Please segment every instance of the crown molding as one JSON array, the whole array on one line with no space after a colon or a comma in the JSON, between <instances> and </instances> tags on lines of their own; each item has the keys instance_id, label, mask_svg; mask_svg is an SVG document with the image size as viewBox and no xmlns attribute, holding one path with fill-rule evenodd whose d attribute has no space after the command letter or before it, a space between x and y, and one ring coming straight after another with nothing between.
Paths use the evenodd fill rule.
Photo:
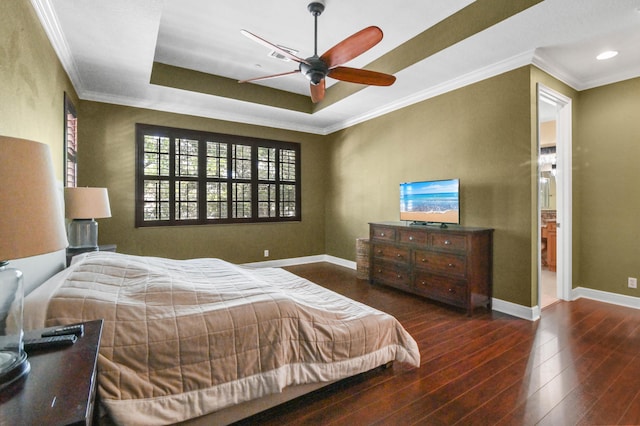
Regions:
<instances>
[{"instance_id":1,"label":"crown molding","mask_svg":"<svg viewBox=\"0 0 640 426\"><path fill-rule=\"evenodd\" d=\"M326 134L335 132L403 108L446 93L475 83L532 63L534 51L529 51L498 62L472 72L460 76L435 86L424 89L402 99L348 120L346 120L334 126L325 129Z\"/></svg>"},{"instance_id":2,"label":"crown molding","mask_svg":"<svg viewBox=\"0 0 640 426\"><path fill-rule=\"evenodd\" d=\"M280 120L258 119L254 116L245 114L236 114L205 107L187 106L182 105L177 107L172 102L162 101L151 101L134 97L106 94L100 92L90 91L85 91L78 95L83 100L133 107L185 115L191 115L218 120L280 129L313 134L322 134L322 128L315 126L303 126Z\"/></svg>"},{"instance_id":3,"label":"crown molding","mask_svg":"<svg viewBox=\"0 0 640 426\"><path fill-rule=\"evenodd\" d=\"M604 78L586 81L582 84L578 90L586 90L611 84L635 78L640 77L640 70L635 71L623 72L619 73L610 75Z\"/></svg>"},{"instance_id":4,"label":"crown molding","mask_svg":"<svg viewBox=\"0 0 640 426\"><path fill-rule=\"evenodd\" d=\"M597 87L640 76L640 72L632 72L622 73L591 81L581 81L549 60L539 49L523 53L425 89L393 102L330 126L293 124L285 120L276 120L265 118L258 119L252 114L233 113L202 107L177 107L170 102L149 100L125 96L106 94L87 90L62 30L51 0L31 0L32 5L60 61L80 99L141 108L151 109L179 114L189 114L214 119L320 135L327 135L379 117L406 107L512 70L522 66L533 65L576 90L580 91Z\"/></svg>"},{"instance_id":5,"label":"crown molding","mask_svg":"<svg viewBox=\"0 0 640 426\"><path fill-rule=\"evenodd\" d=\"M580 81L565 70L548 60L540 50L536 50L532 60L532 65L533 65L576 90L582 90Z\"/></svg>"},{"instance_id":6,"label":"crown molding","mask_svg":"<svg viewBox=\"0 0 640 426\"><path fill-rule=\"evenodd\" d=\"M555 64L545 57L544 53L537 50L533 58L532 64L574 89L578 91L582 91L634 78L640 77L640 70L622 72L608 75L602 78L584 81L576 78L568 72Z\"/></svg>"},{"instance_id":7,"label":"crown molding","mask_svg":"<svg viewBox=\"0 0 640 426\"><path fill-rule=\"evenodd\" d=\"M63 67L70 79L79 97L84 90L84 86L77 67L63 33L57 16L51 4L51 0L31 0L31 3Z\"/></svg>"},{"instance_id":8,"label":"crown molding","mask_svg":"<svg viewBox=\"0 0 640 426\"><path fill-rule=\"evenodd\" d=\"M397 101L328 127L292 125L288 122L279 120L257 119L253 116L242 114L235 114L203 108L190 107L186 110L182 108L177 108L170 103L151 102L128 97L108 95L97 92L86 91L78 94L82 99L128 106L153 109L180 114L189 114L214 119L282 129L321 135L327 135L370 120L423 101L464 87L527 65L534 65L575 89L578 84L575 80L558 68L536 55L536 51L528 51L469 73L460 76L435 86L424 89Z\"/></svg>"}]
</instances>

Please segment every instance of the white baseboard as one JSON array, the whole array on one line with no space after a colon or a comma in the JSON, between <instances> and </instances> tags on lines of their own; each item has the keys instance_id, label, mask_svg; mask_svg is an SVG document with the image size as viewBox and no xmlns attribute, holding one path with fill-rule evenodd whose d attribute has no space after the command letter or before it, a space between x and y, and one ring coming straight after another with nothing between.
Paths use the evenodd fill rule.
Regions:
<instances>
[{"instance_id":1,"label":"white baseboard","mask_svg":"<svg viewBox=\"0 0 640 426\"><path fill-rule=\"evenodd\" d=\"M258 262L244 264L245 266L258 267L281 267L320 262L327 262L352 269L356 270L356 262L328 255L317 255L304 257ZM539 307L527 307L498 299L494 298L492 301L492 308L497 311L520 318L532 321L539 319L540 315L540 311Z\"/></svg>"},{"instance_id":2,"label":"white baseboard","mask_svg":"<svg viewBox=\"0 0 640 426\"><path fill-rule=\"evenodd\" d=\"M258 267L281 267L320 262L327 262L352 269L356 270L356 262L328 255L318 255L312 256L257 262L244 264L245 266ZM498 299L494 298L492 301L492 308L497 311L520 318L532 321L539 319L540 315L540 311L539 307L527 307Z\"/></svg>"},{"instance_id":3,"label":"white baseboard","mask_svg":"<svg viewBox=\"0 0 640 426\"><path fill-rule=\"evenodd\" d=\"M585 298L632 308L640 309L640 298L586 288L579 287L571 290L571 300L576 300L580 298ZM249 263L244 266L267 267L281 267L320 262L328 262L355 270L356 268L356 262L328 255L322 255ZM493 297L492 302L492 309L515 317L533 321L540 320L541 310L539 306L529 307L502 300Z\"/></svg>"},{"instance_id":4,"label":"white baseboard","mask_svg":"<svg viewBox=\"0 0 640 426\"><path fill-rule=\"evenodd\" d=\"M496 311L501 312L513 316L531 321L537 321L540 317L540 309L538 306L530 307L525 306L502 300L501 299L493 298L492 301L492 309Z\"/></svg>"},{"instance_id":5,"label":"white baseboard","mask_svg":"<svg viewBox=\"0 0 640 426\"><path fill-rule=\"evenodd\" d=\"M580 287L571 290L571 302L580 298L585 298L597 301L636 309L640 309L640 298L592 289ZM494 298L492 302L494 310L528 320L535 321L540 319L541 311L539 306L529 307L520 305Z\"/></svg>"},{"instance_id":6,"label":"white baseboard","mask_svg":"<svg viewBox=\"0 0 640 426\"><path fill-rule=\"evenodd\" d=\"M580 287L571 290L571 299L576 300L580 298L585 298L602 302L638 309L640 309L640 298L592 289Z\"/></svg>"},{"instance_id":7,"label":"white baseboard","mask_svg":"<svg viewBox=\"0 0 640 426\"><path fill-rule=\"evenodd\" d=\"M302 257L267 261L248 263L244 264L244 266L259 267L282 267L312 263L323 262L328 262L355 270L356 268L356 262L328 255L319 255Z\"/></svg>"}]
</instances>

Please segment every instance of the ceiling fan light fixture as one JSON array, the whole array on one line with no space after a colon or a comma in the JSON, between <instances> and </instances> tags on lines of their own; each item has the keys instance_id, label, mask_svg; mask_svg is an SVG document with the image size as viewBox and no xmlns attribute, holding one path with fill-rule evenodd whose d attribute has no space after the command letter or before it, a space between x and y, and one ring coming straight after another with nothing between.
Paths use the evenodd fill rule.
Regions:
<instances>
[{"instance_id":1,"label":"ceiling fan light fixture","mask_svg":"<svg viewBox=\"0 0 640 426\"><path fill-rule=\"evenodd\" d=\"M300 63L300 70L303 75L309 80L311 84L315 85L319 84L321 80L325 78L329 70L325 62L320 59L316 57L311 57L306 59L310 64Z\"/></svg>"},{"instance_id":2,"label":"ceiling fan light fixture","mask_svg":"<svg viewBox=\"0 0 640 426\"><path fill-rule=\"evenodd\" d=\"M312 85L318 85L325 78L324 74L321 73L316 71L306 75Z\"/></svg>"}]
</instances>

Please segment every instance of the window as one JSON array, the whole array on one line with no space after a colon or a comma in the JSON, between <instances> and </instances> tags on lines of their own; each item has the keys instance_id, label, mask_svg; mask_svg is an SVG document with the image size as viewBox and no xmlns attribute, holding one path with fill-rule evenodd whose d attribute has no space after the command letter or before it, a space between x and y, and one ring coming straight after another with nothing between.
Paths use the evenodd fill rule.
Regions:
<instances>
[{"instance_id":1,"label":"window","mask_svg":"<svg viewBox=\"0 0 640 426\"><path fill-rule=\"evenodd\" d=\"M65 163L64 166L65 172L64 181L64 185L68 187L77 187L77 114L74 106L65 93L64 102L64 129L65 133L64 138L64 159Z\"/></svg>"},{"instance_id":2,"label":"window","mask_svg":"<svg viewBox=\"0 0 640 426\"><path fill-rule=\"evenodd\" d=\"M137 153L136 168L136 226L191 225L226 223L291 221L301 221L300 206L300 144L172 128L141 124L136 124Z\"/></svg>"}]
</instances>

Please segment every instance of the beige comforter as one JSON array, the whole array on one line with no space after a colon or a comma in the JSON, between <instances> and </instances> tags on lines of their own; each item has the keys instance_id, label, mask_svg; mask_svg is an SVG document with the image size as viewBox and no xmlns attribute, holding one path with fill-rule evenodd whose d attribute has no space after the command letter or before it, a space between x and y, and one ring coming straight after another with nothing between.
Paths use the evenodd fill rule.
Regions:
<instances>
[{"instance_id":1,"label":"beige comforter","mask_svg":"<svg viewBox=\"0 0 640 426\"><path fill-rule=\"evenodd\" d=\"M125 424L169 424L206 414L230 405L278 392L290 385L341 379L395 360L419 366L419 353L415 341L392 316L351 300L278 268L253 269L234 265L217 259L200 259L183 261L109 253L90 253L72 266L73 270L51 299L47 314L47 326L101 319L105 319L99 358L99 390L102 402L116 421Z\"/></svg>"}]
</instances>

